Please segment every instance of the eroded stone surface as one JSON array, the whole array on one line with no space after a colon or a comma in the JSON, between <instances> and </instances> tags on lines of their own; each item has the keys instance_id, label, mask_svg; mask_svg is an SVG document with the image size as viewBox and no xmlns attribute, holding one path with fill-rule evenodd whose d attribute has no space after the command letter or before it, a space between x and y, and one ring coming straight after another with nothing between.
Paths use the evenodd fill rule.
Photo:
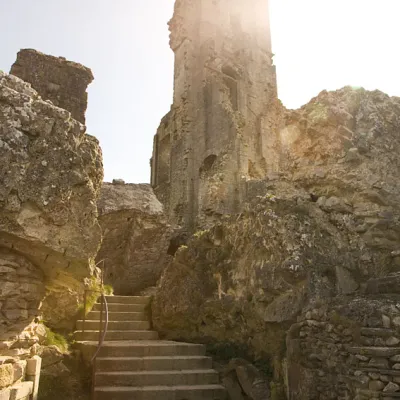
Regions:
<instances>
[{"instance_id":1,"label":"eroded stone surface","mask_svg":"<svg viewBox=\"0 0 400 400\"><path fill-rule=\"evenodd\" d=\"M32 275L45 277L46 283L46 296L43 300L42 310L48 323L53 326L70 326L72 315L76 312L82 293L84 280L94 273L94 258L98 250L101 239L101 231L97 219L96 201L103 177L101 150L96 139L86 134L84 126L72 118L70 113L41 99L36 91L27 83L12 75L1 73L0 78L0 188L0 247L7 249L9 255L2 267L5 279L1 292L6 292L9 299L3 307L6 319L10 321L24 319L31 316L30 300L17 294L23 289L35 298L43 289L33 289L36 281ZM18 276L18 281L10 282L11 276Z\"/></svg>"},{"instance_id":2,"label":"eroded stone surface","mask_svg":"<svg viewBox=\"0 0 400 400\"><path fill-rule=\"evenodd\" d=\"M18 54L16 62L12 66L10 73L20 78L26 82L29 82L44 100L50 100L56 106L69 111L74 119L84 124L87 105L87 86L92 82L94 78L90 69L80 64L67 60L62 57L56 57L44 54L32 49L23 49Z\"/></svg>"},{"instance_id":3,"label":"eroded stone surface","mask_svg":"<svg viewBox=\"0 0 400 400\"><path fill-rule=\"evenodd\" d=\"M345 88L334 92L323 92L300 110L288 111L283 109L275 114L275 129L270 131L277 139L278 173L263 180L245 179L246 198L240 213L222 218L210 229L199 229L186 247L181 248L163 276L153 305L154 326L170 338L227 344L247 349L255 358L266 357L278 376L289 376L290 398L298 400L338 398L346 392L351 396L356 396L356 389L368 390L370 378L364 371L343 383L340 377L349 373L354 359L364 368L372 368L382 375L389 369L395 369L395 364L389 358L396 354L396 345L399 335L386 327L398 327L398 285L400 229L400 166L397 155L400 151L400 99L390 97L378 91L370 92L360 89ZM346 350L347 344L372 347L382 355L362 361ZM384 336L366 335L360 333L362 328L387 330ZM301 314L306 321L303 325L295 325ZM361 357L366 356L362 351L356 354Z\"/></svg>"},{"instance_id":4,"label":"eroded stone surface","mask_svg":"<svg viewBox=\"0 0 400 400\"><path fill-rule=\"evenodd\" d=\"M29 324L32 319L40 314L39 307L45 295L45 290L44 275L42 271L31 263L24 257L4 248L0 248L0 279L1 283L0 294L0 309L1 313L0 332L0 340L8 339L4 335L8 330L13 328L17 324Z\"/></svg>"},{"instance_id":5,"label":"eroded stone surface","mask_svg":"<svg viewBox=\"0 0 400 400\"><path fill-rule=\"evenodd\" d=\"M157 199L150 185L125 184L119 181L114 181L113 184L106 183L102 186L101 195L98 202L99 216L99 221L103 231L103 241L97 257L97 261L105 260L105 282L113 286L115 294L124 295L134 295L147 288L155 285L170 258L167 253L171 234L171 229L166 220L161 203Z\"/></svg>"},{"instance_id":6,"label":"eroded stone surface","mask_svg":"<svg viewBox=\"0 0 400 400\"><path fill-rule=\"evenodd\" d=\"M0 389L6 388L6 387L11 385L14 381L14 369L12 365L13 364L2 364L4 365L0 365Z\"/></svg>"},{"instance_id":7,"label":"eroded stone surface","mask_svg":"<svg viewBox=\"0 0 400 400\"><path fill-rule=\"evenodd\" d=\"M266 135L274 123L268 114L275 109L276 95L276 76L272 58L268 9L268 0L260 0L249 4L241 0L199 1L178 0L175 4L174 16L169 24L171 33L170 45L175 54L174 95L171 111L163 118L154 140L152 164L152 184L157 195L166 207L166 212L172 222L190 230L197 225L204 225L219 216L237 211L246 189L240 184L243 178L263 178L269 169L274 170L276 161L269 150L276 145L274 135Z\"/></svg>"}]
</instances>

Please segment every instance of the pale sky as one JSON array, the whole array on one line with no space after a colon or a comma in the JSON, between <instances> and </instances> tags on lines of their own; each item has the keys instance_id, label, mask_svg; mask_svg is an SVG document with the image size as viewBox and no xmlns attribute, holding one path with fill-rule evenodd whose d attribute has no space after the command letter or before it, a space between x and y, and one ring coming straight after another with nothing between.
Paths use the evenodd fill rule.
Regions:
<instances>
[{"instance_id":1,"label":"pale sky","mask_svg":"<svg viewBox=\"0 0 400 400\"><path fill-rule=\"evenodd\" d=\"M122 178L129 182L149 182L150 171L149 160L151 156L153 136L163 115L168 112L172 100L173 54L169 48L167 22L172 15L174 0L0 0L0 69L8 72L20 48L33 48L52 55L62 56L90 67L96 79L89 87L89 105L87 115L88 132L100 140L104 155L105 179ZM298 108L324 89L334 90L349 85L381 90L391 95L400 96L400 60L399 51L400 27L400 0L270 0L273 48L277 68L279 97L288 108Z\"/></svg>"}]
</instances>

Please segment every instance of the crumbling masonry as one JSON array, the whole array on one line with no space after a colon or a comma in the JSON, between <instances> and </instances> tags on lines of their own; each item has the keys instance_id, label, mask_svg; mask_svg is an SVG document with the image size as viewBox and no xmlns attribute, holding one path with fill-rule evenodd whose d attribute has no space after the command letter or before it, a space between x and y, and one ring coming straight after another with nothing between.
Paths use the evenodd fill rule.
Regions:
<instances>
[{"instance_id":1,"label":"crumbling masonry","mask_svg":"<svg viewBox=\"0 0 400 400\"><path fill-rule=\"evenodd\" d=\"M213 220L215 216L236 212L246 194L246 179L251 178L263 178L276 169L276 160L271 150L275 145L275 138L268 135L271 123L268 114L272 104L277 100L276 77L275 67L272 60L268 0L222 0L218 1L204 0L177 0L174 15L169 24L171 33L170 45L175 54L174 97L171 111L163 118L154 140L151 181L157 195L165 205L171 221L189 229Z\"/></svg>"},{"instance_id":2,"label":"crumbling masonry","mask_svg":"<svg viewBox=\"0 0 400 400\"><path fill-rule=\"evenodd\" d=\"M49 100L56 106L71 112L72 118L84 124L85 124L85 114L87 107L87 88L94 78L90 69L76 62L69 61L62 57L56 57L44 54L32 49L22 49L18 54L16 62L12 66L10 73L31 84L44 100Z\"/></svg>"}]
</instances>

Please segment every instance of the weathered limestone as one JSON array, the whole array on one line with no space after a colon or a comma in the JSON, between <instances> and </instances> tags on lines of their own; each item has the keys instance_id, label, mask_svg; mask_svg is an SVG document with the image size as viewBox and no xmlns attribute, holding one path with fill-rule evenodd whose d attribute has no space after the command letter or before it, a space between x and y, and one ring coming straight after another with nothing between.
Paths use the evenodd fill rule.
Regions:
<instances>
[{"instance_id":1,"label":"weathered limestone","mask_svg":"<svg viewBox=\"0 0 400 400\"><path fill-rule=\"evenodd\" d=\"M197 225L203 225L220 215L237 211L244 195L243 188L240 183L244 178L262 178L276 167L270 150L275 146L274 137L267 134L273 127L269 114L276 101L276 75L272 60L268 6L268 0L223 0L216 2L206 1L188 1L178 0L175 4L174 16L170 22L171 38L170 45L175 54L174 97L171 110L163 119L154 140L151 181L156 194L165 206L170 221L190 230Z\"/></svg>"},{"instance_id":2,"label":"weathered limestone","mask_svg":"<svg viewBox=\"0 0 400 400\"><path fill-rule=\"evenodd\" d=\"M398 364L390 359L397 351L400 321L397 305L400 301L397 285L400 265L400 165L397 160L400 149L400 99L390 97L378 91L370 92L360 89L345 88L334 92L323 92L300 110L288 111L277 105L275 117L275 129L270 131L278 144L277 173L262 180L247 179L243 184L245 196L240 213L219 219L211 229L198 230L186 246L181 248L163 274L153 306L154 327L168 338L210 343L246 351L252 359L266 359L273 370L273 384L280 386L285 382L292 400L347 398L374 399L385 393L380 387L394 381ZM385 349L376 358L363 353L365 349L355 355L364 368L371 368L345 381L341 380L346 371L350 371L350 346ZM379 379L370 378L368 372L379 373ZM340 322L331 322L337 313ZM298 318L304 325L296 325ZM351 327L345 324L350 319Z\"/></svg>"},{"instance_id":3,"label":"weathered limestone","mask_svg":"<svg viewBox=\"0 0 400 400\"><path fill-rule=\"evenodd\" d=\"M99 220L103 233L103 241L97 257L97 261L105 260L104 266L105 270L105 283L111 284L116 294L121 295L132 295L139 294L141 290L155 285L170 258L167 253L170 242L171 229L167 222L162 205L156 198L150 185L140 184L142 185L126 184L119 180L114 180L113 184L107 183L103 184L98 202Z\"/></svg>"},{"instance_id":4,"label":"weathered limestone","mask_svg":"<svg viewBox=\"0 0 400 400\"><path fill-rule=\"evenodd\" d=\"M345 253L352 250L340 231L329 223L328 219L314 202L298 205L296 200L279 200L271 195L263 198L255 198L248 210L240 215L227 218L210 230L197 232L187 245L180 248L173 261L164 272L152 307L153 322L157 330L170 339L184 338L195 342L214 341L218 343L228 343L237 348L244 348L248 353L256 358L267 356L272 359L278 356L284 344L286 330L301 311L310 296L320 298L330 297L337 293L335 270L337 264L354 272L355 266L353 258Z\"/></svg>"},{"instance_id":5,"label":"weathered limestone","mask_svg":"<svg viewBox=\"0 0 400 400\"><path fill-rule=\"evenodd\" d=\"M70 113L42 100L30 85L13 76L0 72L0 158L3 166L0 170L0 247L7 249L6 253L2 250L3 279L6 285L2 287L2 293L10 299L3 306L8 321L33 316L31 299L38 306L40 294L44 289L39 281L46 279L46 298L42 310L51 326L67 326L72 315L76 312L83 285L83 279L93 275L93 261L101 241L101 231L97 221L96 201L103 175L101 153L97 140L86 134L84 126L72 118ZM21 289L30 294L31 300L19 296Z\"/></svg>"},{"instance_id":6,"label":"weathered limestone","mask_svg":"<svg viewBox=\"0 0 400 400\"><path fill-rule=\"evenodd\" d=\"M69 111L74 119L84 124L87 105L87 86L92 82L94 78L90 69L80 64L67 60L62 57L56 57L44 54L32 49L23 49L18 54L16 62L12 66L10 73L31 84L32 86L44 100L49 100L56 106Z\"/></svg>"},{"instance_id":7,"label":"weathered limestone","mask_svg":"<svg viewBox=\"0 0 400 400\"><path fill-rule=\"evenodd\" d=\"M84 126L72 117L70 111L83 122L86 105L86 86L92 79L90 71L82 66L29 50L20 52L16 63L12 69L14 74L22 76L34 84L46 100L42 99L32 86L13 75L8 75L0 71L0 302L0 379L0 400L37 399L41 360L38 354L44 354L47 375L54 373L60 378L62 361L48 366L50 347L45 349L47 331L42 321L54 329L71 329L82 299L85 284L96 285L97 279L94 261L101 242L101 229L97 219L97 200L103 177L102 157L99 145L96 139L86 134ZM69 370L64 365L64 369L69 375ZM59 108L54 103L69 110Z\"/></svg>"}]
</instances>

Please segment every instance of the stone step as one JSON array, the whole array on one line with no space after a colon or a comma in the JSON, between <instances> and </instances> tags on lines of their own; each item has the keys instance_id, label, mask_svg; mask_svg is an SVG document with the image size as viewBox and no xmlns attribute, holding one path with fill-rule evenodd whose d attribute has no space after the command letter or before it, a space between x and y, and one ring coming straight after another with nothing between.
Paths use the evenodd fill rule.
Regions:
<instances>
[{"instance_id":1,"label":"stone step","mask_svg":"<svg viewBox=\"0 0 400 400\"><path fill-rule=\"evenodd\" d=\"M108 304L108 311L111 312L145 312L147 306L144 304L127 304L112 303ZM93 307L92 311L101 311L101 304L99 303L95 303Z\"/></svg>"},{"instance_id":2,"label":"stone step","mask_svg":"<svg viewBox=\"0 0 400 400\"><path fill-rule=\"evenodd\" d=\"M150 322L146 321L109 321L108 326L108 330L112 331L114 330L118 331L129 330L133 331L138 330L146 330L150 329ZM100 328L100 320L85 320L85 330L91 330L98 331ZM78 320L76 326L78 331L83 330L83 320ZM103 330L104 328L105 322L103 319Z\"/></svg>"},{"instance_id":3,"label":"stone step","mask_svg":"<svg viewBox=\"0 0 400 400\"><path fill-rule=\"evenodd\" d=\"M169 357L119 357L97 358L96 363L97 371L101 372L112 371L151 371L156 370L161 371L193 369L212 369L212 358L201 356L171 356Z\"/></svg>"},{"instance_id":4,"label":"stone step","mask_svg":"<svg viewBox=\"0 0 400 400\"><path fill-rule=\"evenodd\" d=\"M130 304L128 305L137 304L142 304L147 305L150 303L151 297L149 296L105 296L107 301L107 303L112 304L116 303L119 304Z\"/></svg>"},{"instance_id":5,"label":"stone step","mask_svg":"<svg viewBox=\"0 0 400 400\"><path fill-rule=\"evenodd\" d=\"M110 341L120 341L143 340L155 340L159 339L157 331L141 330L110 330L106 332L105 340ZM79 331L75 332L74 336L76 341L95 341L99 339L99 331L89 330L85 330L85 332Z\"/></svg>"},{"instance_id":6,"label":"stone step","mask_svg":"<svg viewBox=\"0 0 400 400\"><path fill-rule=\"evenodd\" d=\"M96 373L95 380L96 387L101 384L103 387L112 386L169 386L192 385L200 385L217 384L219 380L219 374L214 370L208 369L210 370L191 370L169 371L136 371L100 372Z\"/></svg>"},{"instance_id":7,"label":"stone step","mask_svg":"<svg viewBox=\"0 0 400 400\"><path fill-rule=\"evenodd\" d=\"M198 386L167 386L133 387L97 387L95 390L96 400L130 400L134 399L147 400L226 400L227 396L226 392L223 386L219 385L202 385Z\"/></svg>"},{"instance_id":8,"label":"stone step","mask_svg":"<svg viewBox=\"0 0 400 400\"><path fill-rule=\"evenodd\" d=\"M142 311L143 312L109 312L109 321L148 321L149 319L148 315L146 312ZM100 312L98 311L92 311L88 313L87 318L89 320L100 320ZM105 319L105 315L103 312L103 320Z\"/></svg>"},{"instance_id":9,"label":"stone step","mask_svg":"<svg viewBox=\"0 0 400 400\"><path fill-rule=\"evenodd\" d=\"M400 354L400 348L398 347L349 347L348 346L347 351L353 354L357 354L362 355L374 357L380 357L385 358Z\"/></svg>"},{"instance_id":10,"label":"stone step","mask_svg":"<svg viewBox=\"0 0 400 400\"><path fill-rule=\"evenodd\" d=\"M204 356L206 351L205 346L197 344L192 344L169 341L143 341L140 340L136 341L105 341L98 355L100 358L109 357L157 357L180 356ZM84 351L90 353L94 353L98 345L97 337L95 341L86 341L78 343L79 347Z\"/></svg>"}]
</instances>

